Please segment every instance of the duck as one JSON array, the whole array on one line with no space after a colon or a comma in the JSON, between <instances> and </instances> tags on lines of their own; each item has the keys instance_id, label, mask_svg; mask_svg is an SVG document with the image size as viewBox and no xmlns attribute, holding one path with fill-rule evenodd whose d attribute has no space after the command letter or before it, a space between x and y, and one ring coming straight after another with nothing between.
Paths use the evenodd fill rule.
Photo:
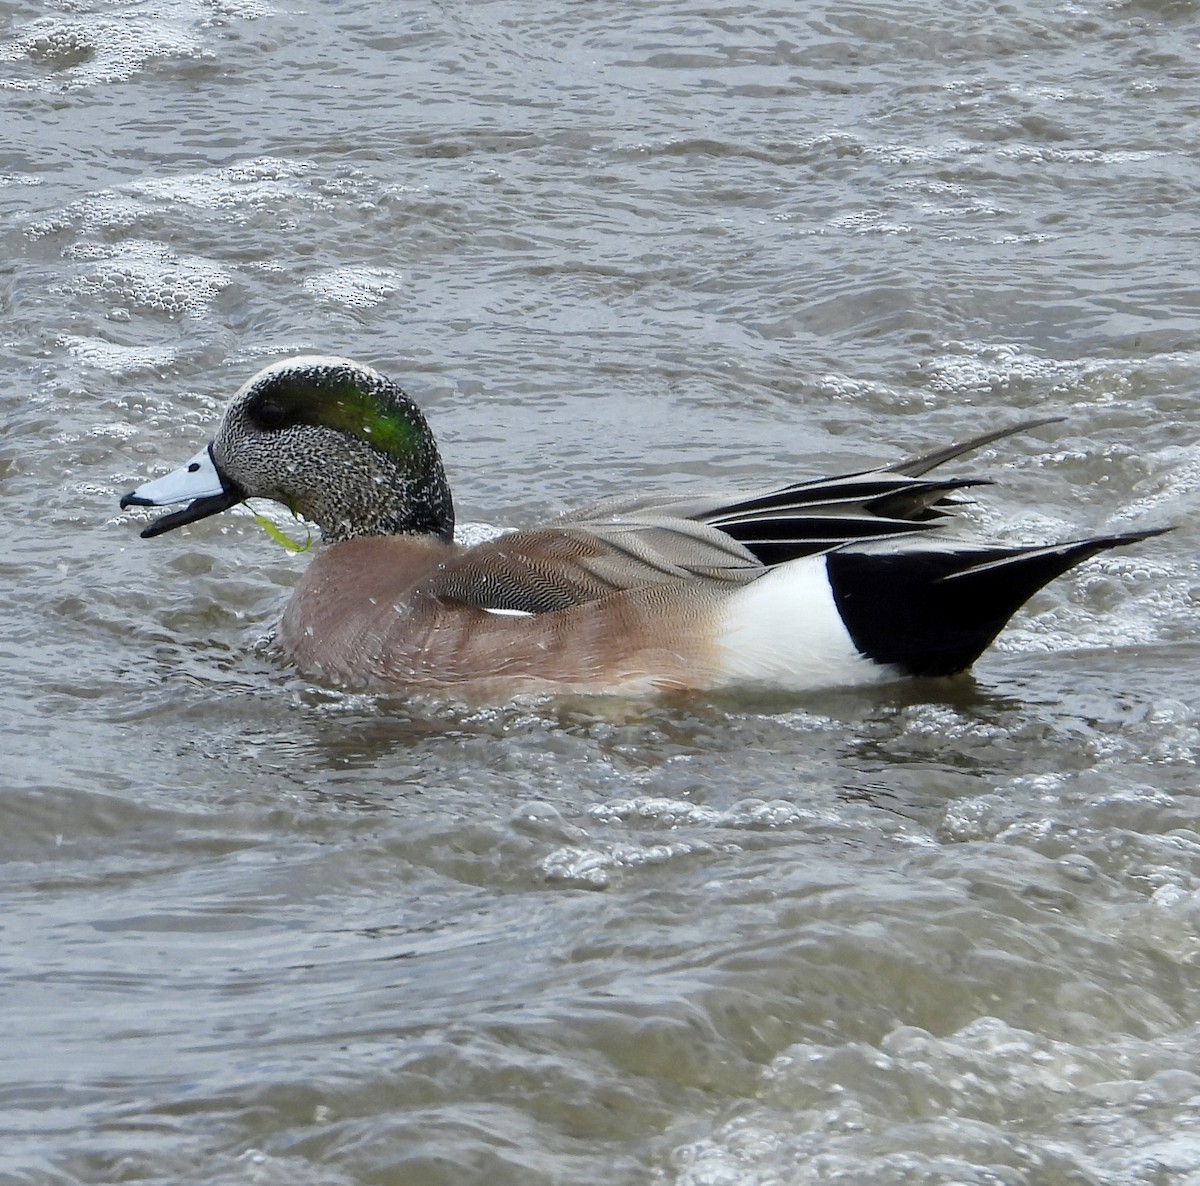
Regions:
<instances>
[{"instance_id":1,"label":"duck","mask_svg":"<svg viewBox=\"0 0 1200 1186\"><path fill-rule=\"evenodd\" d=\"M996 441L1053 422L1044 418L997 428L953 444L862 471L725 494L620 494L561 515L545 524L472 544L456 543L454 505L437 444L422 411L396 382L369 366L341 357L300 355L265 366L235 393L211 441L184 465L123 495L121 509L184 505L149 522L141 537L157 537L255 498L274 500L317 528L321 543L286 605L276 632L277 646L305 679L351 692L426 692L477 700L564 693L639 695L747 690L795 693L966 673L1025 602L1051 580L1106 549L1138 543L1169 528L1147 528L1040 545L1013 545L962 538L950 530L964 490L990 483L981 477L931 477L932 471Z\"/></svg>"}]
</instances>

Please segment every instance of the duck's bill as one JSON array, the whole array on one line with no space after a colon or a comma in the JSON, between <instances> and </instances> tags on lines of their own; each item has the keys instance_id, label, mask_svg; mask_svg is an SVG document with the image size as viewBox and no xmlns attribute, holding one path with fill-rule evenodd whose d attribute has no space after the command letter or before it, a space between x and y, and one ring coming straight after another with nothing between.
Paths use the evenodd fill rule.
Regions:
<instances>
[{"instance_id":1,"label":"duck's bill","mask_svg":"<svg viewBox=\"0 0 1200 1186\"><path fill-rule=\"evenodd\" d=\"M184 508L153 520L141 533L142 538L152 538L166 532L227 510L245 498L245 494L234 484L222 476L213 460L211 443L184 465L168 474L144 484L121 498L119 506L123 509L133 506L161 506L187 502Z\"/></svg>"}]
</instances>

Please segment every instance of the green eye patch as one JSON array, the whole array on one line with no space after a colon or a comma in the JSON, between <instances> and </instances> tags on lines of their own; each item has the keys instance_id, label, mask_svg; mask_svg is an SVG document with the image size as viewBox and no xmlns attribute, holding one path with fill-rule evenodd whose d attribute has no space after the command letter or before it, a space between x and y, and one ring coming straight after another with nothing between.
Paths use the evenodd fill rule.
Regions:
<instances>
[{"instance_id":1,"label":"green eye patch","mask_svg":"<svg viewBox=\"0 0 1200 1186\"><path fill-rule=\"evenodd\" d=\"M382 452L395 457L407 457L417 452L428 434L419 410L394 386L370 382L370 376L355 375L342 368L332 368L315 374L283 373L272 377L247 405L247 412L260 428L269 431L301 424L329 427L366 442Z\"/></svg>"}]
</instances>

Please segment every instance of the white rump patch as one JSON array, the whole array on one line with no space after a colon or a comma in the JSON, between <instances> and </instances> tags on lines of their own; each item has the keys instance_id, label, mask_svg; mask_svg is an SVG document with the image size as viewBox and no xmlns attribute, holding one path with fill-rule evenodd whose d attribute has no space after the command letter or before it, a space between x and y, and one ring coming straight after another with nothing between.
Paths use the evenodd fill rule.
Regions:
<instances>
[{"instance_id":1,"label":"white rump patch","mask_svg":"<svg viewBox=\"0 0 1200 1186\"><path fill-rule=\"evenodd\" d=\"M722 682L727 686L756 686L796 691L879 682L897 678L896 668L877 663L858 652L838 612L827 573L826 558L820 555L790 561L740 589L730 599L716 638L721 655Z\"/></svg>"}]
</instances>

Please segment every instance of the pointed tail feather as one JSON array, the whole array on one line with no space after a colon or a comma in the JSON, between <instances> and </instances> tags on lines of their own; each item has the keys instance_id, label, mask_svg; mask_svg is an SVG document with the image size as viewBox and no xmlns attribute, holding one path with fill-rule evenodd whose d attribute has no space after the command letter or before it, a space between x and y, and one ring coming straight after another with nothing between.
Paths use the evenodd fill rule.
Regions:
<instances>
[{"instance_id":1,"label":"pointed tail feather","mask_svg":"<svg viewBox=\"0 0 1200 1186\"><path fill-rule=\"evenodd\" d=\"M719 503L693 512L694 517L719 528L749 548L765 564L776 565L863 537L897 535L938 527L957 504L951 494L971 487L990 484L986 479L922 479L929 470L986 445L1024 431L1059 421L1059 417L1046 417L1005 427L879 468L841 476L799 483L755 494L723 505ZM864 528L861 521L864 514L876 518L873 528ZM833 527L840 518L842 530Z\"/></svg>"},{"instance_id":2,"label":"pointed tail feather","mask_svg":"<svg viewBox=\"0 0 1200 1186\"><path fill-rule=\"evenodd\" d=\"M911 477L918 477L938 466L999 440L1027 431L1050 424L1063 422L1065 418L1056 416L1029 420L995 430L881 467L878 472L896 473Z\"/></svg>"},{"instance_id":3,"label":"pointed tail feather","mask_svg":"<svg viewBox=\"0 0 1200 1186\"><path fill-rule=\"evenodd\" d=\"M969 548L962 551L844 548L827 555L827 570L838 611L855 645L868 657L917 676L946 676L965 670L977 659L1018 609L1039 589L1081 562L1109 548L1135 543L1171 529L1161 527L1046 546Z\"/></svg>"}]
</instances>

